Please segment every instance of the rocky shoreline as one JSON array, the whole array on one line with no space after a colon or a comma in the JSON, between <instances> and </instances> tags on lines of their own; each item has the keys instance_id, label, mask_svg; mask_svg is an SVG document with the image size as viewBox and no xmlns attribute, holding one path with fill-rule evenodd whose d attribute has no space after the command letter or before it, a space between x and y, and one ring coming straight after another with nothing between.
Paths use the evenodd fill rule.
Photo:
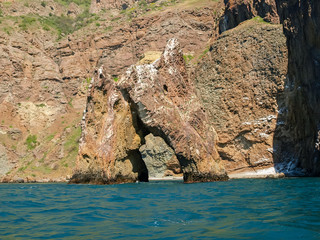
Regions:
<instances>
[{"instance_id":1,"label":"rocky shoreline","mask_svg":"<svg viewBox=\"0 0 320 240\"><path fill-rule=\"evenodd\" d=\"M138 1L88 0L85 4L74 1L35 1L30 5L24 1L0 1L0 62L3 67L0 72L0 179L6 183L55 182L110 184L163 179L180 180L182 174L185 183L216 181L224 181L237 178L280 178L290 176L320 176L320 161L319 66L320 62L319 33L319 3L308 0L301 3L297 0L232 0Z\"/></svg>"}]
</instances>

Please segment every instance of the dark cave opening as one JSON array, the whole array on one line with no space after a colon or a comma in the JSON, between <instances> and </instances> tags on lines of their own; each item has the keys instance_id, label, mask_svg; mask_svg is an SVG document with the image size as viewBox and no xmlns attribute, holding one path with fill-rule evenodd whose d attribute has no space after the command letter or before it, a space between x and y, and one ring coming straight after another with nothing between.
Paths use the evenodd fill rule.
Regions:
<instances>
[{"instance_id":1,"label":"dark cave opening","mask_svg":"<svg viewBox=\"0 0 320 240\"><path fill-rule=\"evenodd\" d=\"M168 92L168 88L167 85L163 85L163 88L165 92Z\"/></svg>"},{"instance_id":2,"label":"dark cave opening","mask_svg":"<svg viewBox=\"0 0 320 240\"><path fill-rule=\"evenodd\" d=\"M175 151L170 142L167 135L160 129L155 127L149 127L145 125L141 119L139 114L145 114L140 112L139 111L139 107L145 107L143 106L139 106L131 99L129 94L126 90L122 89L121 92L125 100L129 103L131 112L133 125L137 134L138 134L141 140L141 145L147 144L145 139L147 135L151 134L155 137L159 137L163 139L166 145L171 148L176 156L180 166L181 172L183 172L183 168L189 164L188 160L185 157L175 153ZM145 182L149 182L149 172L145 163L143 159L139 149L136 149L135 159L136 163L133 163L137 166L134 170L139 173L138 174L139 181ZM165 84L163 89L167 90L167 86Z\"/></svg>"}]
</instances>

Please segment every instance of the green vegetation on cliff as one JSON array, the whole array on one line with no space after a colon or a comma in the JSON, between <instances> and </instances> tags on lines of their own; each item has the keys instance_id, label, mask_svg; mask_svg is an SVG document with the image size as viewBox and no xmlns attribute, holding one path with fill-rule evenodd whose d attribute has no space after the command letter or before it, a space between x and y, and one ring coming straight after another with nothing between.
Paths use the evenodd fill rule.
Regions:
<instances>
[{"instance_id":1,"label":"green vegetation on cliff","mask_svg":"<svg viewBox=\"0 0 320 240\"><path fill-rule=\"evenodd\" d=\"M29 135L26 140L25 144L26 144L28 149L31 150L32 150L39 144L37 140L37 136L35 135Z\"/></svg>"}]
</instances>

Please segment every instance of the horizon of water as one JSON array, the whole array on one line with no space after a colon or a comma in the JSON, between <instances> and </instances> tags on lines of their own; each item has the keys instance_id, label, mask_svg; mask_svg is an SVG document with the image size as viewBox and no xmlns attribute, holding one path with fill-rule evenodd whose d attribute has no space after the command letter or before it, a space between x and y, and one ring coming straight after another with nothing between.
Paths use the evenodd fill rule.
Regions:
<instances>
[{"instance_id":1,"label":"horizon of water","mask_svg":"<svg viewBox=\"0 0 320 240\"><path fill-rule=\"evenodd\" d=\"M0 184L0 239L320 239L320 178L287 178L285 179L236 179L224 182L185 184L179 181L169 181L112 185L80 185L54 184Z\"/></svg>"}]
</instances>

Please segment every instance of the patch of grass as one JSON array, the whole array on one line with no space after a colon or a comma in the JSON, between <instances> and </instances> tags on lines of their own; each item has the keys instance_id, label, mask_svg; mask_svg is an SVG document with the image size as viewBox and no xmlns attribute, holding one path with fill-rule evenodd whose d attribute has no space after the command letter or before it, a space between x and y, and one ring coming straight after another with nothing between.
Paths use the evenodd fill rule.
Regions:
<instances>
[{"instance_id":1,"label":"patch of grass","mask_svg":"<svg viewBox=\"0 0 320 240\"><path fill-rule=\"evenodd\" d=\"M7 1L3 2L3 5L6 7L10 7L12 4L13 3L9 1L5 2Z\"/></svg>"},{"instance_id":2,"label":"patch of grass","mask_svg":"<svg viewBox=\"0 0 320 240\"><path fill-rule=\"evenodd\" d=\"M35 135L29 135L26 140L25 144L27 145L28 150L32 150L38 146L39 144L37 140L37 136Z\"/></svg>"},{"instance_id":3,"label":"patch of grass","mask_svg":"<svg viewBox=\"0 0 320 240\"><path fill-rule=\"evenodd\" d=\"M20 28L25 31L33 24L38 20L36 18L32 16L27 15L25 16L21 16L22 20L20 24L19 25Z\"/></svg>"},{"instance_id":4,"label":"patch of grass","mask_svg":"<svg viewBox=\"0 0 320 240\"><path fill-rule=\"evenodd\" d=\"M18 172L22 172L26 170L27 168L27 166L23 166L25 167L20 167L18 170Z\"/></svg>"},{"instance_id":5,"label":"patch of grass","mask_svg":"<svg viewBox=\"0 0 320 240\"><path fill-rule=\"evenodd\" d=\"M121 19L121 17L114 17L116 18L112 18L111 21L117 21ZM122 11L121 10L121 12L122 12Z\"/></svg>"},{"instance_id":6,"label":"patch of grass","mask_svg":"<svg viewBox=\"0 0 320 240\"><path fill-rule=\"evenodd\" d=\"M68 105L71 107L73 107L72 100L73 102L73 98L70 98L69 102L68 100Z\"/></svg>"},{"instance_id":7,"label":"patch of grass","mask_svg":"<svg viewBox=\"0 0 320 240\"><path fill-rule=\"evenodd\" d=\"M253 20L259 22L260 23L264 23L269 24L269 22L266 22L262 17L258 16L257 16L253 18Z\"/></svg>"},{"instance_id":8,"label":"patch of grass","mask_svg":"<svg viewBox=\"0 0 320 240\"><path fill-rule=\"evenodd\" d=\"M39 167L33 166L31 168L32 170L46 174L50 174L52 171L52 169L47 166L43 166L44 165L40 166L37 166Z\"/></svg>"},{"instance_id":9,"label":"patch of grass","mask_svg":"<svg viewBox=\"0 0 320 240\"><path fill-rule=\"evenodd\" d=\"M0 17L3 17L3 12L1 8L0 11Z\"/></svg>"},{"instance_id":10,"label":"patch of grass","mask_svg":"<svg viewBox=\"0 0 320 240\"><path fill-rule=\"evenodd\" d=\"M7 35L11 35L11 31L14 29L11 27L4 27L3 30Z\"/></svg>"},{"instance_id":11,"label":"patch of grass","mask_svg":"<svg viewBox=\"0 0 320 240\"><path fill-rule=\"evenodd\" d=\"M81 135L81 129L82 128L78 127L74 129L73 129L67 138L66 143L65 141L64 147L68 150L72 150L75 146L77 150L78 147L78 143Z\"/></svg>"},{"instance_id":12,"label":"patch of grass","mask_svg":"<svg viewBox=\"0 0 320 240\"><path fill-rule=\"evenodd\" d=\"M189 54L184 54L183 57L186 63L188 63L195 57L193 55Z\"/></svg>"},{"instance_id":13,"label":"patch of grass","mask_svg":"<svg viewBox=\"0 0 320 240\"><path fill-rule=\"evenodd\" d=\"M47 156L48 152L45 152L43 156L39 161L41 163L43 163L45 160Z\"/></svg>"},{"instance_id":14,"label":"patch of grass","mask_svg":"<svg viewBox=\"0 0 320 240\"><path fill-rule=\"evenodd\" d=\"M126 16L128 20L132 20L130 19L137 17L138 15L148 13L146 12L161 10L165 7L167 6L171 6L175 4L176 4L176 0L170 0L151 3L149 3L145 0L141 0L136 3L138 4L133 5L133 7L125 9L120 12L121 14Z\"/></svg>"},{"instance_id":15,"label":"patch of grass","mask_svg":"<svg viewBox=\"0 0 320 240\"><path fill-rule=\"evenodd\" d=\"M62 160L61 159L60 165L67 168L74 167L78 153L79 144L79 140L81 136L81 130L80 126L75 128L73 127L72 126L72 130L69 135L68 134L64 145L64 149L66 154Z\"/></svg>"},{"instance_id":16,"label":"patch of grass","mask_svg":"<svg viewBox=\"0 0 320 240\"><path fill-rule=\"evenodd\" d=\"M202 53L199 57L199 59L202 59L209 51L209 47L207 47Z\"/></svg>"},{"instance_id":17,"label":"patch of grass","mask_svg":"<svg viewBox=\"0 0 320 240\"><path fill-rule=\"evenodd\" d=\"M46 17L40 17L40 19L39 20L44 30L48 31L52 29L56 31L58 35L58 39L60 39L64 36L72 33L86 26L95 21L95 15L90 13L88 9L85 9L84 11L75 18L73 18L63 15L59 16L53 15Z\"/></svg>"},{"instance_id":18,"label":"patch of grass","mask_svg":"<svg viewBox=\"0 0 320 240\"><path fill-rule=\"evenodd\" d=\"M52 140L54 138L55 134L53 134L49 135L47 138L46 136L46 141L48 141L48 142Z\"/></svg>"},{"instance_id":19,"label":"patch of grass","mask_svg":"<svg viewBox=\"0 0 320 240\"><path fill-rule=\"evenodd\" d=\"M54 0L57 2L65 6L69 6L69 4L73 2L74 3L78 5L79 6L86 7L86 8L90 7L91 1L92 0Z\"/></svg>"},{"instance_id":20,"label":"patch of grass","mask_svg":"<svg viewBox=\"0 0 320 240\"><path fill-rule=\"evenodd\" d=\"M85 88L87 91L91 82L91 78L86 78L83 83L85 84Z\"/></svg>"},{"instance_id":21,"label":"patch of grass","mask_svg":"<svg viewBox=\"0 0 320 240\"><path fill-rule=\"evenodd\" d=\"M26 165L19 168L18 171L19 172L23 172L29 167L32 162L31 160L29 163L28 161Z\"/></svg>"},{"instance_id":22,"label":"patch of grass","mask_svg":"<svg viewBox=\"0 0 320 240\"><path fill-rule=\"evenodd\" d=\"M40 107L42 108L47 106L46 105L46 104L42 103L35 106Z\"/></svg>"},{"instance_id":23,"label":"patch of grass","mask_svg":"<svg viewBox=\"0 0 320 240\"><path fill-rule=\"evenodd\" d=\"M105 31L109 32L107 31L112 31L113 27L111 26L109 26L105 28Z\"/></svg>"}]
</instances>

